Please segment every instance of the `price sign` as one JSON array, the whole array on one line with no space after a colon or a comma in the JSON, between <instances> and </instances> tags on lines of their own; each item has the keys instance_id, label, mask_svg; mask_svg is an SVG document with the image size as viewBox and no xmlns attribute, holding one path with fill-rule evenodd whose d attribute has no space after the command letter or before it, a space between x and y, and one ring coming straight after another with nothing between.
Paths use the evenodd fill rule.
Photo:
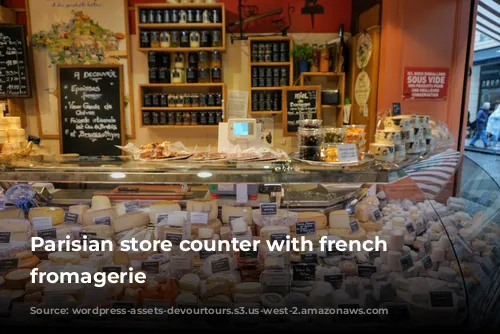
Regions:
<instances>
[{"instance_id":1,"label":"price sign","mask_svg":"<svg viewBox=\"0 0 500 334\"><path fill-rule=\"evenodd\" d=\"M78 224L78 220L79 216L78 214L66 212L64 218L65 225L66 224L72 225L76 225Z\"/></svg>"},{"instance_id":2,"label":"price sign","mask_svg":"<svg viewBox=\"0 0 500 334\"><path fill-rule=\"evenodd\" d=\"M431 257L428 255L427 255L421 259L423 265L425 269L428 269L432 268L433 264Z\"/></svg>"},{"instance_id":3,"label":"price sign","mask_svg":"<svg viewBox=\"0 0 500 334\"><path fill-rule=\"evenodd\" d=\"M52 217L50 216L44 216L40 217L33 217L31 220L33 226L35 230L37 230L48 229L52 227Z\"/></svg>"},{"instance_id":4,"label":"price sign","mask_svg":"<svg viewBox=\"0 0 500 334\"><path fill-rule=\"evenodd\" d=\"M190 222L193 224L201 224L205 225L208 224L208 212L191 212L190 215Z\"/></svg>"},{"instance_id":5,"label":"price sign","mask_svg":"<svg viewBox=\"0 0 500 334\"><path fill-rule=\"evenodd\" d=\"M304 235L315 234L316 232L316 222L314 221L300 221L295 224L295 228L297 236L298 235Z\"/></svg>"},{"instance_id":6,"label":"price sign","mask_svg":"<svg viewBox=\"0 0 500 334\"><path fill-rule=\"evenodd\" d=\"M37 233L38 236L45 240L50 239L57 239L57 231L55 228L51 228L51 229L38 230Z\"/></svg>"},{"instance_id":7,"label":"price sign","mask_svg":"<svg viewBox=\"0 0 500 334\"><path fill-rule=\"evenodd\" d=\"M376 222L377 221L383 218L383 216L379 209L377 208L373 211L373 215Z\"/></svg>"},{"instance_id":8,"label":"price sign","mask_svg":"<svg viewBox=\"0 0 500 334\"><path fill-rule=\"evenodd\" d=\"M371 278L373 274L375 274L377 270L377 269L375 266L371 265L358 265L358 276L360 277L367 278Z\"/></svg>"},{"instance_id":9,"label":"price sign","mask_svg":"<svg viewBox=\"0 0 500 334\"><path fill-rule=\"evenodd\" d=\"M202 250L199 251L199 255L201 260L203 260L207 258L212 255L216 254L216 252L214 251L210 251L202 249Z\"/></svg>"},{"instance_id":10,"label":"price sign","mask_svg":"<svg viewBox=\"0 0 500 334\"><path fill-rule=\"evenodd\" d=\"M129 202L125 202L124 205L126 213L136 212L140 210L141 207L140 206L139 201L131 201Z\"/></svg>"},{"instance_id":11,"label":"price sign","mask_svg":"<svg viewBox=\"0 0 500 334\"><path fill-rule=\"evenodd\" d=\"M173 245L180 245L183 239L183 235L180 233L173 233L167 232L165 237L165 241L166 240L170 241Z\"/></svg>"},{"instance_id":12,"label":"price sign","mask_svg":"<svg viewBox=\"0 0 500 334\"><path fill-rule=\"evenodd\" d=\"M167 213L158 213L156 216L157 224L159 224L162 220L167 219L168 222L168 220L169 214Z\"/></svg>"},{"instance_id":13,"label":"price sign","mask_svg":"<svg viewBox=\"0 0 500 334\"><path fill-rule=\"evenodd\" d=\"M270 236L270 242L273 243L274 241L278 241L278 243L281 243L281 241L286 241L287 239L287 234L285 233L272 233Z\"/></svg>"},{"instance_id":14,"label":"price sign","mask_svg":"<svg viewBox=\"0 0 500 334\"><path fill-rule=\"evenodd\" d=\"M452 292L450 291L437 291L433 292L430 292L431 304L432 307L453 307L453 299Z\"/></svg>"},{"instance_id":15,"label":"price sign","mask_svg":"<svg viewBox=\"0 0 500 334\"><path fill-rule=\"evenodd\" d=\"M111 224L111 218L108 216L104 216L106 217L94 217L93 222L94 220L94 224L99 225L106 225L110 226Z\"/></svg>"},{"instance_id":16,"label":"price sign","mask_svg":"<svg viewBox=\"0 0 500 334\"><path fill-rule=\"evenodd\" d=\"M19 259L15 258L10 258L8 259L1 259L0 262L0 272L6 272L12 269L14 269L18 267L18 265Z\"/></svg>"},{"instance_id":17,"label":"price sign","mask_svg":"<svg viewBox=\"0 0 500 334\"><path fill-rule=\"evenodd\" d=\"M300 255L301 259L301 263L310 264L317 264L318 262L318 257L316 253L310 253L306 254L302 254Z\"/></svg>"},{"instance_id":18,"label":"price sign","mask_svg":"<svg viewBox=\"0 0 500 334\"><path fill-rule=\"evenodd\" d=\"M159 272L159 262L157 261L143 261L141 264L141 270L147 273L148 274L158 274Z\"/></svg>"},{"instance_id":19,"label":"price sign","mask_svg":"<svg viewBox=\"0 0 500 334\"><path fill-rule=\"evenodd\" d=\"M110 273L120 273L122 271L122 267L118 266L103 266L102 268L102 272L109 274Z\"/></svg>"},{"instance_id":20,"label":"price sign","mask_svg":"<svg viewBox=\"0 0 500 334\"><path fill-rule=\"evenodd\" d=\"M400 261L403 271L405 271L412 267L413 265L413 261L411 255L412 254L406 254L400 258Z\"/></svg>"},{"instance_id":21,"label":"price sign","mask_svg":"<svg viewBox=\"0 0 500 334\"><path fill-rule=\"evenodd\" d=\"M343 279L343 274L335 274L333 275L324 275L324 281L328 282L329 283L336 289L340 289L341 285L342 287Z\"/></svg>"},{"instance_id":22,"label":"price sign","mask_svg":"<svg viewBox=\"0 0 500 334\"><path fill-rule=\"evenodd\" d=\"M341 144L337 146L338 156L339 163L340 162L357 162L358 160L358 156L357 149L355 144Z\"/></svg>"},{"instance_id":23,"label":"price sign","mask_svg":"<svg viewBox=\"0 0 500 334\"><path fill-rule=\"evenodd\" d=\"M349 223L350 228L350 232L353 233L355 233L359 231L360 229L359 222L358 220L354 220Z\"/></svg>"},{"instance_id":24,"label":"price sign","mask_svg":"<svg viewBox=\"0 0 500 334\"><path fill-rule=\"evenodd\" d=\"M211 262L212 273L216 273L226 271L230 271L229 259L227 258L221 258L223 259L216 260Z\"/></svg>"},{"instance_id":25,"label":"price sign","mask_svg":"<svg viewBox=\"0 0 500 334\"><path fill-rule=\"evenodd\" d=\"M277 213L277 204L275 203L261 203L260 206L261 215L265 216L268 215L276 215Z\"/></svg>"},{"instance_id":26,"label":"price sign","mask_svg":"<svg viewBox=\"0 0 500 334\"><path fill-rule=\"evenodd\" d=\"M3 244L10 243L11 232L0 232L0 244Z\"/></svg>"},{"instance_id":27,"label":"price sign","mask_svg":"<svg viewBox=\"0 0 500 334\"><path fill-rule=\"evenodd\" d=\"M406 224L406 228L408 232L409 233L413 233L415 230L413 225L410 221L410 223Z\"/></svg>"},{"instance_id":28,"label":"price sign","mask_svg":"<svg viewBox=\"0 0 500 334\"><path fill-rule=\"evenodd\" d=\"M293 280L296 281L314 281L315 279L315 269L316 265L314 264L299 264L293 266Z\"/></svg>"}]
</instances>

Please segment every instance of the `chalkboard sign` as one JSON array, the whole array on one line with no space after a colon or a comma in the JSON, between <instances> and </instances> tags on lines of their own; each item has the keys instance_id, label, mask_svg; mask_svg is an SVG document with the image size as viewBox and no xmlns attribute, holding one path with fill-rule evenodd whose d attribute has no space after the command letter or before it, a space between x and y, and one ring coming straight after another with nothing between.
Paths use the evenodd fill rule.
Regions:
<instances>
[{"instance_id":1,"label":"chalkboard sign","mask_svg":"<svg viewBox=\"0 0 500 334\"><path fill-rule=\"evenodd\" d=\"M123 146L125 141L125 121L123 111L124 88L123 81L123 65L58 65L58 86L60 129L60 139L61 153L77 153L83 156L115 156L122 155L122 151L114 145Z\"/></svg>"},{"instance_id":2,"label":"chalkboard sign","mask_svg":"<svg viewBox=\"0 0 500 334\"><path fill-rule=\"evenodd\" d=\"M321 119L321 86L295 86L291 87L283 87L283 128L284 136L293 136L297 133L299 125L298 122L301 119Z\"/></svg>"},{"instance_id":3,"label":"chalkboard sign","mask_svg":"<svg viewBox=\"0 0 500 334\"><path fill-rule=\"evenodd\" d=\"M0 99L13 98L28 98L32 96L32 91L30 79L27 42L25 29L23 25L5 24L0 24Z\"/></svg>"}]
</instances>

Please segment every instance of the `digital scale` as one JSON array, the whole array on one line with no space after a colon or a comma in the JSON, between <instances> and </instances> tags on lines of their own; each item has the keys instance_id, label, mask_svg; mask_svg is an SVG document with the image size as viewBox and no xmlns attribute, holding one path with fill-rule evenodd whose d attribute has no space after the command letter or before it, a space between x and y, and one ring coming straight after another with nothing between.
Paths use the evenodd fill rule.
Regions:
<instances>
[{"instance_id":1,"label":"digital scale","mask_svg":"<svg viewBox=\"0 0 500 334\"><path fill-rule=\"evenodd\" d=\"M230 119L226 122L219 123L218 140L218 152L228 151L228 152L234 149L238 146L243 150L253 147L257 149L261 148L261 124L257 123L255 119L247 118L233 118L235 119Z\"/></svg>"}]
</instances>

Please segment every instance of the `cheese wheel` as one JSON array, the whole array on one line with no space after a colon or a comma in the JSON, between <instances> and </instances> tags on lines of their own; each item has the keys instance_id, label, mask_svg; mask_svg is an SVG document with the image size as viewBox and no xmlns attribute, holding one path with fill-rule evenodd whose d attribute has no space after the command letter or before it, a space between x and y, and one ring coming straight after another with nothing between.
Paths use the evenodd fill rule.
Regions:
<instances>
[{"instance_id":1,"label":"cheese wheel","mask_svg":"<svg viewBox=\"0 0 500 334\"><path fill-rule=\"evenodd\" d=\"M188 213L195 212L208 212L208 220L212 220L217 219L218 213L218 204L217 200L207 199L195 199L191 200L186 200L186 210Z\"/></svg>"},{"instance_id":2,"label":"cheese wheel","mask_svg":"<svg viewBox=\"0 0 500 334\"><path fill-rule=\"evenodd\" d=\"M4 288L7 289L24 289L25 285L30 281L31 277L31 272L32 268L18 268L10 271L4 276L5 281Z\"/></svg>"},{"instance_id":3,"label":"cheese wheel","mask_svg":"<svg viewBox=\"0 0 500 334\"><path fill-rule=\"evenodd\" d=\"M150 223L156 225L158 221L158 215L161 214L169 213L177 211L181 211L181 207L180 206L177 202L171 201L160 201L162 202L157 202L152 204L149 209L149 215Z\"/></svg>"},{"instance_id":4,"label":"cheese wheel","mask_svg":"<svg viewBox=\"0 0 500 334\"><path fill-rule=\"evenodd\" d=\"M298 220L296 224L291 225L290 228L290 232L295 232L296 227L297 223L304 222L309 221L313 221L315 224L315 230L322 230L327 228L327 219L325 215L317 212L299 212L298 215Z\"/></svg>"},{"instance_id":5,"label":"cheese wheel","mask_svg":"<svg viewBox=\"0 0 500 334\"><path fill-rule=\"evenodd\" d=\"M65 264L69 263L75 265L80 263L81 258L78 252L64 252L60 251L62 252L55 252L51 253L48 255L48 259L52 262L58 264Z\"/></svg>"},{"instance_id":6,"label":"cheese wheel","mask_svg":"<svg viewBox=\"0 0 500 334\"><path fill-rule=\"evenodd\" d=\"M91 208L87 205L73 205L68 208L68 212L70 213L77 214L78 216L78 221L77 219L78 224L82 224L84 212Z\"/></svg>"},{"instance_id":7,"label":"cheese wheel","mask_svg":"<svg viewBox=\"0 0 500 334\"><path fill-rule=\"evenodd\" d=\"M102 209L96 210L92 209L85 211L83 216L82 225L86 226L91 225L95 225L96 223L96 218L109 217L112 225L115 218L116 220L116 215L115 210L111 208L106 208L108 209Z\"/></svg>"},{"instance_id":8,"label":"cheese wheel","mask_svg":"<svg viewBox=\"0 0 500 334\"><path fill-rule=\"evenodd\" d=\"M208 224L191 224L191 234L197 236L199 235L199 229L202 228L209 228L213 230L215 234L220 234L220 230L222 225L220 220L219 219L209 220Z\"/></svg>"},{"instance_id":9,"label":"cheese wheel","mask_svg":"<svg viewBox=\"0 0 500 334\"><path fill-rule=\"evenodd\" d=\"M28 220L24 219L16 219L13 218L9 219L1 219L0 222L0 231L6 232L17 233L27 233L29 232L30 224Z\"/></svg>"},{"instance_id":10,"label":"cheese wheel","mask_svg":"<svg viewBox=\"0 0 500 334\"><path fill-rule=\"evenodd\" d=\"M94 210L108 209L111 208L111 204L109 198L106 196L93 196L92 198L91 205L91 209Z\"/></svg>"},{"instance_id":11,"label":"cheese wheel","mask_svg":"<svg viewBox=\"0 0 500 334\"><path fill-rule=\"evenodd\" d=\"M147 226L149 222L149 218L147 214L143 212L133 212L120 216L112 221L112 226L115 233L117 233L128 230L138 227L143 227Z\"/></svg>"},{"instance_id":12,"label":"cheese wheel","mask_svg":"<svg viewBox=\"0 0 500 334\"><path fill-rule=\"evenodd\" d=\"M252 225L253 224L252 215L252 208L247 206L235 206L223 205L222 208L222 223L225 224L229 224L232 219L240 217L243 217L245 221L248 225Z\"/></svg>"},{"instance_id":13,"label":"cheese wheel","mask_svg":"<svg viewBox=\"0 0 500 334\"><path fill-rule=\"evenodd\" d=\"M54 226L64 223L64 211L62 208L56 207L35 207L30 209L28 213L29 220L33 223L33 219L39 217L51 217L52 223L53 227Z\"/></svg>"},{"instance_id":14,"label":"cheese wheel","mask_svg":"<svg viewBox=\"0 0 500 334\"><path fill-rule=\"evenodd\" d=\"M112 227L107 225L87 225L89 226L85 226L82 230L82 232L92 233L96 233L97 238L98 237L105 238L111 238L114 236L114 232Z\"/></svg>"}]
</instances>

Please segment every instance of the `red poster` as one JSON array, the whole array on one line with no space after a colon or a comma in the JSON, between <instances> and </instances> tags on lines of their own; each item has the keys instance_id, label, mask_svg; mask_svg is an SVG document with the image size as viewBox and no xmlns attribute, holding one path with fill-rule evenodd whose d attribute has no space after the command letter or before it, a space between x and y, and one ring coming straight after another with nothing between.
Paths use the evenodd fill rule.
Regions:
<instances>
[{"instance_id":1,"label":"red poster","mask_svg":"<svg viewBox=\"0 0 500 334\"><path fill-rule=\"evenodd\" d=\"M404 73L404 77L403 100L444 100L447 98L448 90L449 68L410 67L406 67Z\"/></svg>"}]
</instances>

